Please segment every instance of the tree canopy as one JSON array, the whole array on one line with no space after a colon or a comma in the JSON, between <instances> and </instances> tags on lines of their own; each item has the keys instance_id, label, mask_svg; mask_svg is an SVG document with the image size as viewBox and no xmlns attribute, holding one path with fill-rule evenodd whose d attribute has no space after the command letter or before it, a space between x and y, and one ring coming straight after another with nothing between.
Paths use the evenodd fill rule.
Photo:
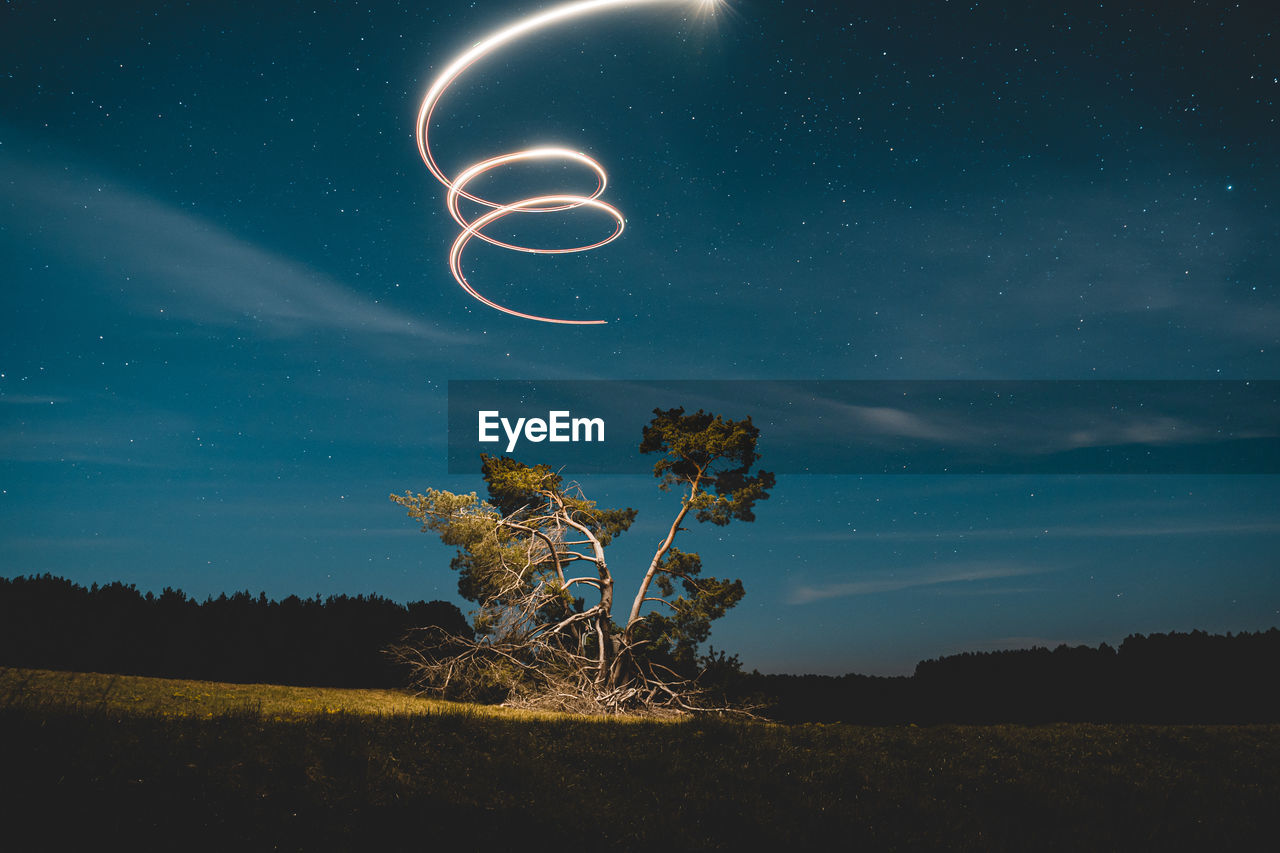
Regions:
<instances>
[{"instance_id":1,"label":"tree canopy","mask_svg":"<svg viewBox=\"0 0 1280 853\"><path fill-rule=\"evenodd\" d=\"M675 548L674 542L690 512L695 520L719 525L754 520L754 506L775 486L773 474L756 470L758 431L749 418L737 422L701 411L691 414L677 408L657 411L643 431L640 451L659 456L652 470L662 490L679 492L681 501L668 530L634 589L625 621L614 621L615 574L606 561L605 548L634 523L636 509L600 507L546 465L527 465L507 457L481 455L481 472L487 485L488 498L433 489L390 497L444 542L458 549L450 565L459 573L459 594L479 605L473 616L475 637L401 644L397 654L414 665L419 683L455 694L522 704L611 712L640 709L697 709L698 649L709 637L712 624L744 596L742 581L703 576L700 556Z\"/></svg>"}]
</instances>

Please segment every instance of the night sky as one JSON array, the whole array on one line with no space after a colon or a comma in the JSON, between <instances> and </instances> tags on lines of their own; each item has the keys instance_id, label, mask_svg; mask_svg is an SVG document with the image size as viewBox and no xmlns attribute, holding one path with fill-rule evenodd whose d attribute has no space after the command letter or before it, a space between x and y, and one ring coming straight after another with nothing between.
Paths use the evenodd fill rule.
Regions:
<instances>
[{"instance_id":1,"label":"night sky","mask_svg":"<svg viewBox=\"0 0 1280 853\"><path fill-rule=\"evenodd\" d=\"M607 199L628 217L622 238L587 255L535 256L471 244L463 262L478 290L521 311L610 322L581 328L534 323L497 312L468 297L450 277L446 257L457 231L413 141L417 108L436 72L492 29L550 4L519 2L121 3L6 2L0 16L0 574L44 573L204 596L244 589L275 596L375 592L401 601L457 597L449 549L422 532L386 496L412 489L482 490L480 477L446 471L446 382L464 379L1067 379L1280 379L1280 11L1274 2L822 3L658 3L570 22L517 43L473 66L444 98L432 124L432 143L446 172L522 147L556 144L591 154L610 172ZM709 573L743 579L748 595L713 631L713 642L761 671L905 673L922 657L1038 644L1118 642L1131 632L1261 630L1280 623L1280 481L1267 475L872 475L782 476L754 524L696 525L677 544L702 554ZM677 505L647 474L584 477L588 498L641 510L609 561L623 588L636 583ZM542 164L486 178L489 197L592 189L582 170ZM564 245L598 238L608 220L581 212L501 223L521 238Z\"/></svg>"}]
</instances>

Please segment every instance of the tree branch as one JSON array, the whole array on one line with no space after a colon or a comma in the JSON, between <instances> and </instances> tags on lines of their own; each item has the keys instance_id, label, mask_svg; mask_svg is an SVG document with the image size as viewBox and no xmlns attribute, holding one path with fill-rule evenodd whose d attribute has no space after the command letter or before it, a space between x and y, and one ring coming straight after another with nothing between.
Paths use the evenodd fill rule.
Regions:
<instances>
[{"instance_id":1,"label":"tree branch","mask_svg":"<svg viewBox=\"0 0 1280 853\"><path fill-rule=\"evenodd\" d=\"M639 612L646 597L648 588L663 558L671 547L682 522L689 511L705 472L705 466L698 468L696 475L689 481L690 489L688 497L683 499L681 508L671 525L668 534L654 555L639 588L628 617L626 627L628 631L640 618Z\"/></svg>"}]
</instances>

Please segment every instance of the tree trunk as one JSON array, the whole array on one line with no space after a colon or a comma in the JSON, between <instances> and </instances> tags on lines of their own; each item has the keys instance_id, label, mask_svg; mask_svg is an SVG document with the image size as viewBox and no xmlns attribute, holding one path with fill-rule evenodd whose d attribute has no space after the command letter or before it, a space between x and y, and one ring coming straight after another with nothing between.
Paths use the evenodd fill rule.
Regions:
<instances>
[{"instance_id":1,"label":"tree trunk","mask_svg":"<svg viewBox=\"0 0 1280 853\"><path fill-rule=\"evenodd\" d=\"M684 500L680 511L673 522L665 539L653 557L633 602L626 626L628 632L639 619L639 612L647 595L647 591L662 559L669 550L684 518L689 510L692 501L697 494L698 484L696 479L693 484L688 498Z\"/></svg>"}]
</instances>

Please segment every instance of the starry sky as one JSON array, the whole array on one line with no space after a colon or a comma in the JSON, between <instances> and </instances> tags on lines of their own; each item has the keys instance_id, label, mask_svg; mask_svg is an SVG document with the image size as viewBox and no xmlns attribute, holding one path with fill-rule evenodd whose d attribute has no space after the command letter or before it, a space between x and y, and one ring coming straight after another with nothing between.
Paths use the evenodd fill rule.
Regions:
<instances>
[{"instance_id":1,"label":"starry sky","mask_svg":"<svg viewBox=\"0 0 1280 853\"><path fill-rule=\"evenodd\" d=\"M409 489L481 490L479 476L448 473L446 437L449 380L1280 380L1280 12L1272 2L794 2L660 3L598 15L537 33L475 64L444 97L432 123L432 147L447 173L516 148L556 144L591 154L610 172L607 197L628 219L621 239L586 255L533 256L472 244L463 262L478 290L521 311L610 322L585 328L537 324L496 312L467 296L450 277L446 257L457 230L414 144L417 107L439 69L490 31L549 4L537 2L53 2L0 5L0 572L179 588L199 597L243 589L275 596L374 592L399 600L457 598L447 548L418 530L386 496ZM743 578L748 596L713 631L713 642L764 672L909 673L917 660L970 650L1119 641L1132 632L1262 630L1280 622L1280 481L1268 474L784 474L754 524L692 528L679 545L702 554L709 573ZM588 497L641 510L636 526L615 544L610 564L621 585L638 577L676 507L645 474L584 477ZM545 163L486 177L490 198L592 189L583 170ZM578 212L500 223L515 238L564 245L596 239L609 222Z\"/></svg>"}]
</instances>

